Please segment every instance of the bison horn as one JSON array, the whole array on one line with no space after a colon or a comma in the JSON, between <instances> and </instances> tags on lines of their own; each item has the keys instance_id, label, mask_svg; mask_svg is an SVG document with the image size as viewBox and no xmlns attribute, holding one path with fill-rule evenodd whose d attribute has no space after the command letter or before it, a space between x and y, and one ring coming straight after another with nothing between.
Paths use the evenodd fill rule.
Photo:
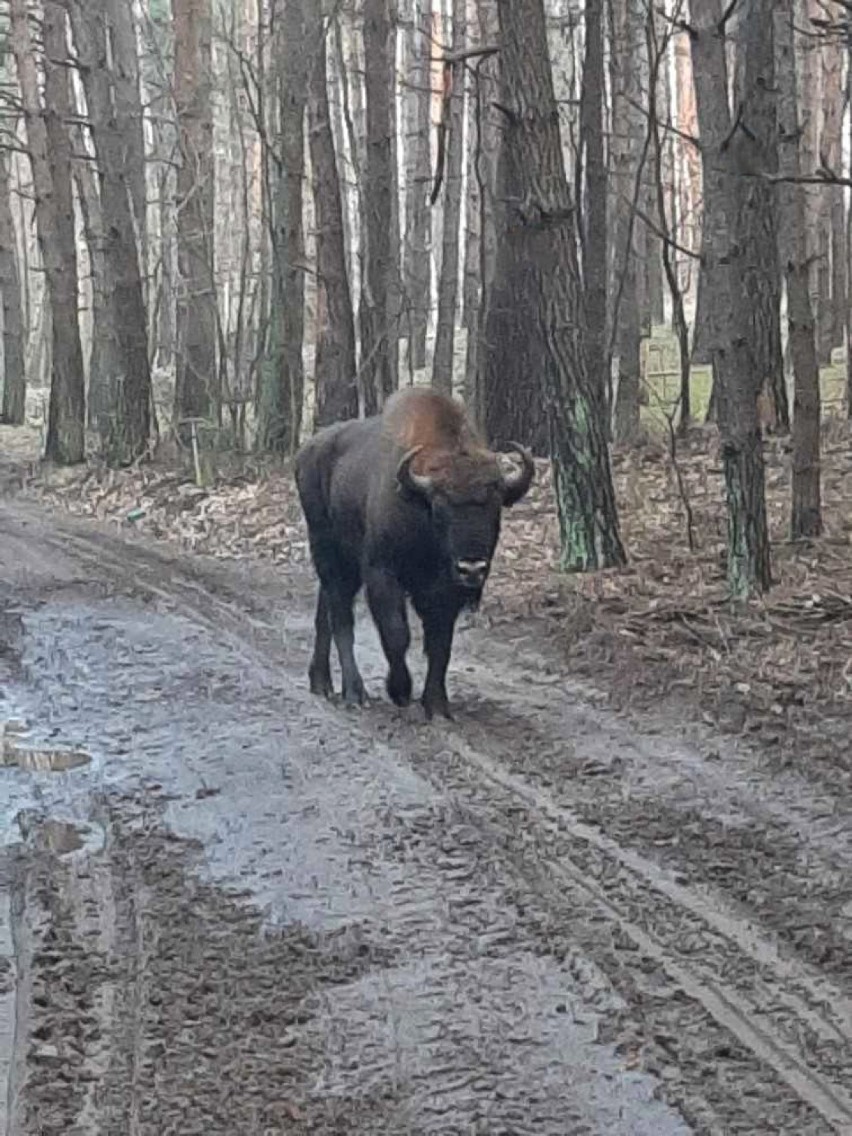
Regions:
<instances>
[{"instance_id":1,"label":"bison horn","mask_svg":"<svg viewBox=\"0 0 852 1136\"><path fill-rule=\"evenodd\" d=\"M417 446L406 453L401 460L397 469L397 480L401 488L413 494L418 494L428 497L432 491L433 483L431 478L414 473L410 468L413 460L423 447Z\"/></svg>"},{"instance_id":2,"label":"bison horn","mask_svg":"<svg viewBox=\"0 0 852 1136\"><path fill-rule=\"evenodd\" d=\"M517 473L503 477L503 502L505 507L510 507L522 499L530 488L535 472L535 465L530 451L526 448L517 443L509 443L509 450L520 455L523 463L523 469Z\"/></svg>"}]
</instances>

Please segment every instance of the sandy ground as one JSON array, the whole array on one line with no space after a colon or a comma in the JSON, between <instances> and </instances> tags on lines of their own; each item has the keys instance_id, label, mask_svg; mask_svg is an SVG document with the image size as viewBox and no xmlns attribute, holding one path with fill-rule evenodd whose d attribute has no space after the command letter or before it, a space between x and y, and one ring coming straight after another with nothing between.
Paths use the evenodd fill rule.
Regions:
<instances>
[{"instance_id":1,"label":"sandy ground","mask_svg":"<svg viewBox=\"0 0 852 1136\"><path fill-rule=\"evenodd\" d=\"M450 677L457 722L425 725L417 708L399 713L382 699L383 663L372 628L361 616L358 654L374 701L360 713L315 700L306 689L314 588L306 569L205 561L9 499L0 503L0 827L0 1135L5 1136L327 1133L641 1134L852 1133L852 801L802 769L770 767L741 741L715 736L705 724L612 712L597 690L573 680L533 621L491 631L474 625L460 636Z\"/></svg>"}]
</instances>

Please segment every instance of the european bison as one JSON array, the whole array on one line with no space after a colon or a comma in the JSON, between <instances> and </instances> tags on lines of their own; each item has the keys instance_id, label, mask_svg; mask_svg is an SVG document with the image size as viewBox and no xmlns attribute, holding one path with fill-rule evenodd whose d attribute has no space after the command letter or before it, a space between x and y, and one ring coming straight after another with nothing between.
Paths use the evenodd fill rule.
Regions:
<instances>
[{"instance_id":1,"label":"european bison","mask_svg":"<svg viewBox=\"0 0 852 1136\"><path fill-rule=\"evenodd\" d=\"M435 712L451 717L445 684L455 624L461 609L478 606L500 532L501 509L517 503L528 491L535 471L531 455L520 446L512 446L523 458L523 470L505 477L495 455L484 446L456 401L426 388L410 388L392 395L380 416L337 424L320 431L300 449L296 459L296 480L320 587L315 620L315 645L309 672L311 691L328 696L333 693L329 653L333 636L341 663L343 698L348 704L364 702L364 685L355 661L353 603L362 583L389 665L386 687L390 699L399 707L411 702L412 682L405 658L411 641L405 604L408 595L422 623L428 668L421 702L429 719Z\"/></svg>"}]
</instances>

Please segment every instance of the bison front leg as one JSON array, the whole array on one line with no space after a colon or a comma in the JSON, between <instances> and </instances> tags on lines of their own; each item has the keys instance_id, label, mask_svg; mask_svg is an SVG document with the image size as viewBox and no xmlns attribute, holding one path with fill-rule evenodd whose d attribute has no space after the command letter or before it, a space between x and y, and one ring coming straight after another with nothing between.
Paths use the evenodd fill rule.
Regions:
<instances>
[{"instance_id":1,"label":"bison front leg","mask_svg":"<svg viewBox=\"0 0 852 1136\"><path fill-rule=\"evenodd\" d=\"M448 719L452 719L446 687L446 675L451 654L456 616L455 612L440 610L425 611L421 616L424 632L424 646L427 659L427 674L421 701L427 718L431 720L436 713Z\"/></svg>"},{"instance_id":2,"label":"bison front leg","mask_svg":"<svg viewBox=\"0 0 852 1136\"><path fill-rule=\"evenodd\" d=\"M379 633L383 649L389 665L386 687L388 695L396 706L405 706L410 703L412 691L412 680L406 661L406 656L410 643L410 634L405 605L405 595L397 580L388 572L376 570L367 573L366 588L368 603Z\"/></svg>"}]
</instances>

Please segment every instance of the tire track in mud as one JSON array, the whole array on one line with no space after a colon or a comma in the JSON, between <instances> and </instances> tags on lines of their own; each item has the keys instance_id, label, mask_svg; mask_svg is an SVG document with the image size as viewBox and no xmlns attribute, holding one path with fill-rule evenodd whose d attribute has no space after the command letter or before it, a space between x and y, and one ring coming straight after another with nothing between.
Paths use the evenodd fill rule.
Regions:
<instances>
[{"instance_id":1,"label":"tire track in mud","mask_svg":"<svg viewBox=\"0 0 852 1136\"><path fill-rule=\"evenodd\" d=\"M497 763L466 745L452 744L463 760L489 782L525 802L542 826L594 850L625 870L616 878L597 867L593 873L567 855L548 865L551 872L572 889L584 891L646 957L657 962L686 994L700 1002L717 1023L731 1032L830 1123L852 1129L852 1096L842 1082L848 1081L852 1036L848 1000L835 988L774 954L766 942L749 936L744 926L716 914L690 890L666 880L655 866L579 822L542 793L502 770ZM714 932L713 966L686 960L660 917L660 902L654 918L641 927L632 912L648 909L651 890L668 899L673 910L693 916L695 934ZM764 968L734 985L730 976L741 963L737 951ZM821 1042L819 1053L803 1054L798 1042L801 1034L811 1033ZM789 1018L779 1029L779 1010ZM683 922L675 932L680 940L684 935ZM832 1061L829 1047L839 1048ZM624 892L632 893L626 904ZM767 982L766 971L774 972Z\"/></svg>"},{"instance_id":2,"label":"tire track in mud","mask_svg":"<svg viewBox=\"0 0 852 1136\"><path fill-rule=\"evenodd\" d=\"M480 825L484 814L510 857L547 880L554 906L570 922L571 895L597 915L590 920L606 926L644 961L662 969L670 982L775 1076L833 1130L852 1133L852 1020L848 995L817 970L780 949L773 938L708 895L684 886L658 865L580 820L541 788L510 771L505 740L461 723L438 731L415 727L380 704L370 711L370 719L348 720L363 737L373 726L386 744L409 753L410 762L444 788L451 786ZM254 614L263 603L246 612L246 597L228 587L222 599L220 581L210 586L201 567L188 573L184 564L138 546L78 532L49 537L57 549L68 550L96 576L105 576L166 602L227 639L250 661L268 668L273 661L290 670L302 663L302 641L295 652L282 645L274 622ZM817 1131L812 1125L789 1131Z\"/></svg>"}]
</instances>

